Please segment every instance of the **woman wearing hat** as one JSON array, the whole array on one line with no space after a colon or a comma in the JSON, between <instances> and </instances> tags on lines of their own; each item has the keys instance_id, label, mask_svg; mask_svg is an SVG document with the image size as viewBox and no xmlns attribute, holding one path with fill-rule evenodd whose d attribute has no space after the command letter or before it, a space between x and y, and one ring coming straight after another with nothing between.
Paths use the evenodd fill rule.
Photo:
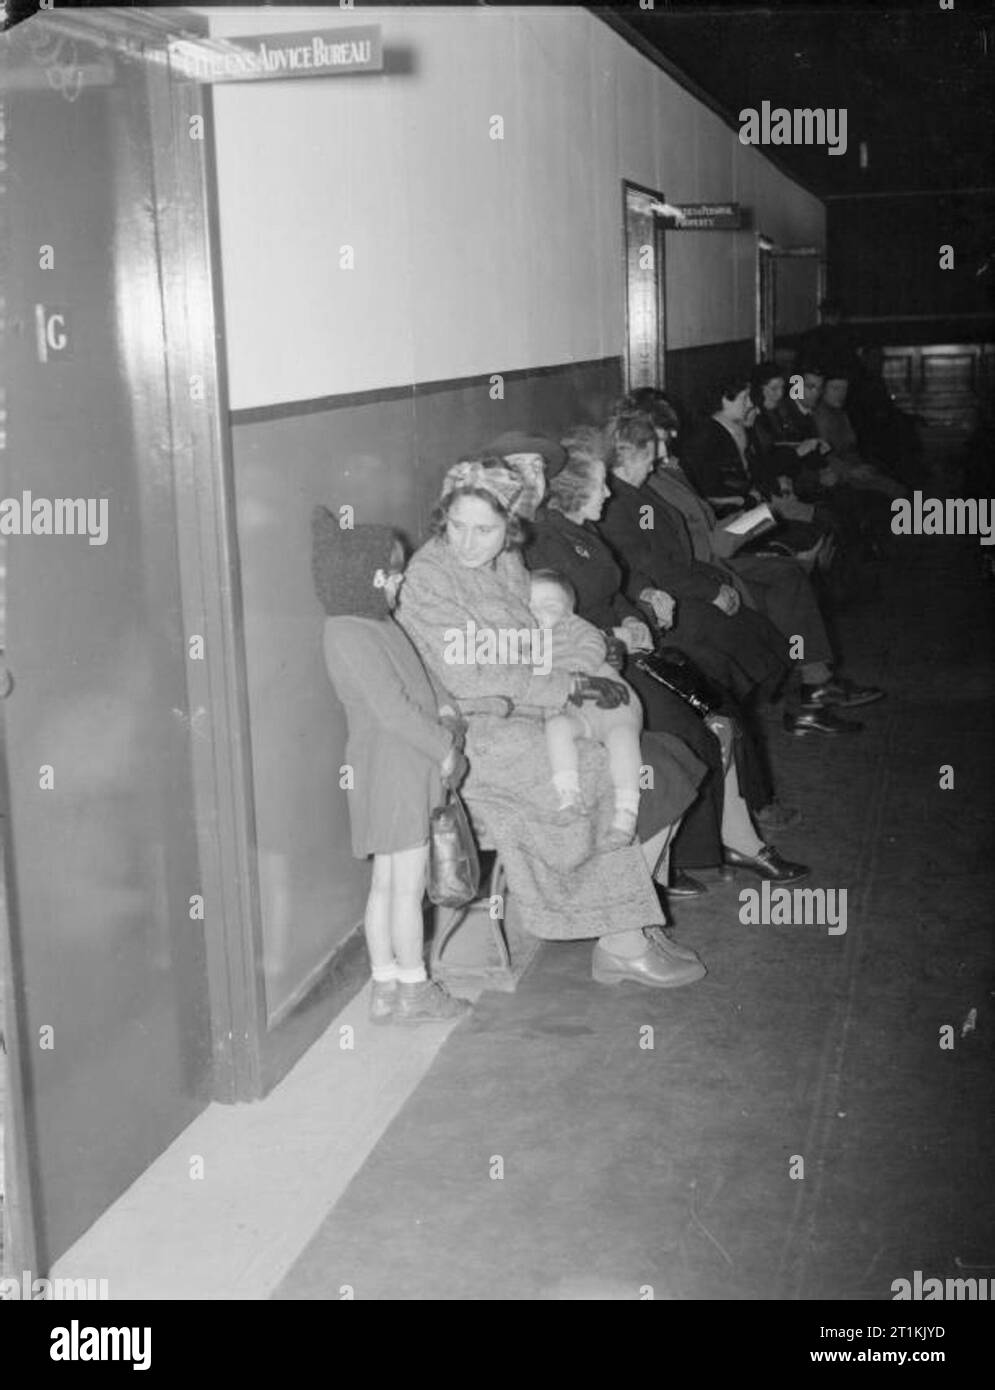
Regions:
<instances>
[{"instance_id":1,"label":"woman wearing hat","mask_svg":"<svg viewBox=\"0 0 995 1390\"><path fill-rule=\"evenodd\" d=\"M705 769L679 741L645 734L644 757L654 768L653 786L641 797L639 831L643 844L603 852L615 808L605 749L590 740L579 741L581 791L587 809L564 821L552 785L542 715L587 700L609 704L616 696L615 682L518 662L453 659L453 634L532 630L528 576L518 552L523 536L520 507L530 511L535 490L528 477L502 457L486 456L450 468L433 521L433 537L415 554L408 568L398 615L432 675L459 703L468 721L466 749L471 768L462 791L480 833L499 850L526 929L544 939L597 938L591 974L602 983L630 980L657 987L684 985L706 973L695 953L668 939L658 928L663 918L652 877L673 825L693 799Z\"/></svg>"}]
</instances>

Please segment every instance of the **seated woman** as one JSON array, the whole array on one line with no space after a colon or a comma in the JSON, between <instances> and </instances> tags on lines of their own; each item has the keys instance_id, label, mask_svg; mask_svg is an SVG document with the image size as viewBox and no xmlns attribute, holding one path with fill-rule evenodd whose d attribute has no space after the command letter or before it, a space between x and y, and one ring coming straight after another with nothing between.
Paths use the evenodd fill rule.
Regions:
<instances>
[{"instance_id":1,"label":"seated woman","mask_svg":"<svg viewBox=\"0 0 995 1390\"><path fill-rule=\"evenodd\" d=\"M613 495L600 528L626 566L628 596L650 606L660 605L659 592L680 601L677 641L683 646L682 625L712 611L724 614L729 625L741 624L747 637L770 629L778 633L780 650L798 664L801 682L801 709L785 716L786 727L795 735L856 733L862 727L839 719L831 706L863 705L882 698L883 691L832 678L833 655L829 637L807 575L795 559L757 555L735 556L726 562L746 584L745 595L725 581L723 572L696 559L681 515L645 486L657 460L658 440L650 417L632 412L615 418L609 425ZM746 386L725 402L741 421L749 404ZM698 472L713 489L724 467L723 455L708 458L711 471ZM697 648L690 653L706 669ZM745 604L755 604L759 612L750 612Z\"/></svg>"},{"instance_id":2,"label":"seated woman","mask_svg":"<svg viewBox=\"0 0 995 1390\"><path fill-rule=\"evenodd\" d=\"M752 768L761 804L771 798L759 758L731 715L723 714L712 729L677 695L658 684L632 660L626 660L623 672L643 702L647 727L677 733L713 771L700 799L688 813L674 841L673 863L678 891L686 889L689 870L733 862L775 882L795 881L807 872L806 867L785 861L757 835L741 791L734 750L743 766ZM569 581L577 595L578 613L604 632L618 640L633 657L655 644L642 612L621 592L622 571L610 549L594 527L609 495L604 461L595 455L596 444L589 438L582 443L577 431L566 442L569 462L550 483L545 510L537 520L525 557L534 569L552 569ZM705 891L691 879L692 892Z\"/></svg>"},{"instance_id":3,"label":"seated woman","mask_svg":"<svg viewBox=\"0 0 995 1390\"><path fill-rule=\"evenodd\" d=\"M827 449L822 446L811 424L804 428L782 409L786 396L786 381L782 369L775 363L762 363L754 368L750 378L750 398L757 412L747 427L753 479L764 495L788 497L811 495L820 489L819 475Z\"/></svg>"},{"instance_id":4,"label":"seated woman","mask_svg":"<svg viewBox=\"0 0 995 1390\"><path fill-rule=\"evenodd\" d=\"M711 504L719 518L734 517L737 512L765 501L778 521L778 529L747 548L795 556L810 571L815 564L825 564L830 529L815 517L814 506L795 497L791 480L773 476L768 455L754 452L750 430L759 413L752 400L748 380L735 378L721 385L716 394L717 408L711 417L690 433L682 451L683 469L694 488Z\"/></svg>"},{"instance_id":5,"label":"seated woman","mask_svg":"<svg viewBox=\"0 0 995 1390\"><path fill-rule=\"evenodd\" d=\"M657 437L657 463L648 485L682 515L692 541L694 558L725 570L730 580L739 587L743 598L750 602L736 572L723 563L737 553L763 552L769 542L763 535L753 544L748 539L738 538L719 525L715 511L709 502L698 493L685 472L675 451L677 434L675 413L663 393L647 389L638 394L644 405L639 407L652 421ZM783 553L790 553L789 542L799 551L817 545L821 535L819 527L801 520L776 530L776 539ZM771 500L771 491L756 481L757 473L751 451L747 448L745 461L753 484L750 492L744 494L744 503L751 505L762 500ZM783 518L787 506L789 515L811 517L813 508L793 510L788 498L780 498L777 513ZM813 560L819 552L812 550ZM747 415L747 429L751 422Z\"/></svg>"},{"instance_id":6,"label":"seated woman","mask_svg":"<svg viewBox=\"0 0 995 1390\"><path fill-rule=\"evenodd\" d=\"M616 808L603 747L586 739L579 742L580 784L586 808L564 822L559 815L544 731L543 715L589 699L611 704L620 690L613 682L516 661L508 635L532 632L528 576L518 552L523 530L515 509L524 492L523 477L500 458L463 461L448 471L429 539L410 560L398 616L434 677L455 698L468 721L466 751L471 767L462 791L476 823L500 853L527 931L546 939L598 938L592 965L593 979L608 984L630 979L655 987L683 986L706 973L696 954L657 931L662 915L653 879L673 825L694 798L704 768L683 745L644 734L644 761L655 768L653 787L640 798L639 833L644 844L604 851L604 841ZM501 653L504 633L505 660L476 658Z\"/></svg>"},{"instance_id":7,"label":"seated woman","mask_svg":"<svg viewBox=\"0 0 995 1390\"><path fill-rule=\"evenodd\" d=\"M822 394L813 411L816 428L820 439L829 446L830 452L826 461L839 481L844 481L857 491L874 491L890 499L909 496L906 487L863 458L858 447L857 435L845 410L850 382L848 376L837 374L826 376Z\"/></svg>"}]
</instances>

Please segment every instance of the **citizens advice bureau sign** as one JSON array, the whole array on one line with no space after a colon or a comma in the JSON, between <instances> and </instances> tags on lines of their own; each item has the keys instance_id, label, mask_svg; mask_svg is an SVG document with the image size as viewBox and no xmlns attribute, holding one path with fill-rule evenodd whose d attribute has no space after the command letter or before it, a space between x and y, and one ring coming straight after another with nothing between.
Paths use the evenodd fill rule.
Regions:
<instances>
[{"instance_id":1,"label":"citizens advice bureau sign","mask_svg":"<svg viewBox=\"0 0 995 1390\"><path fill-rule=\"evenodd\" d=\"M383 66L381 31L380 26L370 25L334 30L308 30L247 37L228 37L208 43L177 40L170 44L171 65L184 75L202 81L215 82L332 75L365 71L381 71Z\"/></svg>"}]
</instances>

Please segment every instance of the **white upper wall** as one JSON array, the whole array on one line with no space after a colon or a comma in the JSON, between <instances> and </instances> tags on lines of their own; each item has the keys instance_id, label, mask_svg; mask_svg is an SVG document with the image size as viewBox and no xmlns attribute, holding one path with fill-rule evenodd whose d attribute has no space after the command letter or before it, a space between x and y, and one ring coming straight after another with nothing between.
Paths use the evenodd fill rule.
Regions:
<instances>
[{"instance_id":1,"label":"white upper wall","mask_svg":"<svg viewBox=\"0 0 995 1390\"><path fill-rule=\"evenodd\" d=\"M624 333L621 179L654 187L673 202L734 200L754 209L754 226L782 244L824 245L824 206L782 174L715 115L594 16L580 9L204 9L215 36L380 24L385 48L407 54L406 72L217 85L214 90L221 239L231 405L236 408L619 355ZM671 349L754 336L754 233L674 233L667 237L667 337ZM787 332L814 322L814 274L780 303L779 328ZM354 247L355 270L339 269L339 247ZM490 139L491 116L504 119L504 140Z\"/></svg>"}]
</instances>

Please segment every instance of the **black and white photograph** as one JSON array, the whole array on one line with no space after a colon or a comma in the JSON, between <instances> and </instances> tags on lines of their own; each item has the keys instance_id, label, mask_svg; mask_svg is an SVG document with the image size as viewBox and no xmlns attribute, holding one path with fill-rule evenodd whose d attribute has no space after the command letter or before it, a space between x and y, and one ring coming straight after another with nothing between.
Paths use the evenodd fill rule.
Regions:
<instances>
[{"instance_id":1,"label":"black and white photograph","mask_svg":"<svg viewBox=\"0 0 995 1390\"><path fill-rule=\"evenodd\" d=\"M6 0L0 22L0 1301L56 1304L45 1327L12 1307L3 1323L37 1366L64 1361L160 1371L191 1334L149 1303L664 1301L701 1305L680 1323L688 1344L723 1358L758 1313L767 1366L934 1363L966 1373L995 1287L995 512L995 11L979 0L728 3L100 5ZM242 1356L294 1311L231 1311L233 1344Z\"/></svg>"}]
</instances>

